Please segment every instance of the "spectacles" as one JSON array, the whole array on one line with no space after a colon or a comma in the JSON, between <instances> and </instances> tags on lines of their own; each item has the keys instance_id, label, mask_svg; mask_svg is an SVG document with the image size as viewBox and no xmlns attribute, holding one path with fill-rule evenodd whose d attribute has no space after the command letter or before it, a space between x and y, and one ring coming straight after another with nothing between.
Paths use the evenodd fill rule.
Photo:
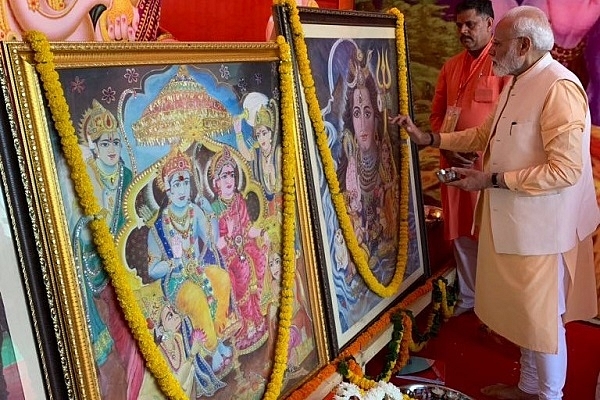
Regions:
<instances>
[{"instance_id":1,"label":"spectacles","mask_svg":"<svg viewBox=\"0 0 600 400\"><path fill-rule=\"evenodd\" d=\"M498 47L502 44L516 39L520 39L524 38L521 36L517 36L519 37L515 37L502 40L499 40L495 38L492 41L492 46L494 47Z\"/></svg>"}]
</instances>

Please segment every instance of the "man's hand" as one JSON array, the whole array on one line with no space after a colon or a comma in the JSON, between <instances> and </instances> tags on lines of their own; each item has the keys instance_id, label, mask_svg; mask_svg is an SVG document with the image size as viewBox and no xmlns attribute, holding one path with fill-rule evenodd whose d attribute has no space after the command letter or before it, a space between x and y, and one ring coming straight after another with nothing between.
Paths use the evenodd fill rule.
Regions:
<instances>
[{"instance_id":1,"label":"man's hand","mask_svg":"<svg viewBox=\"0 0 600 400\"><path fill-rule=\"evenodd\" d=\"M441 153L445 159L446 159L450 166L454 167L465 168L472 168L474 164L475 160L477 160L477 153L472 152L470 153L454 152L446 150L440 150Z\"/></svg>"},{"instance_id":2,"label":"man's hand","mask_svg":"<svg viewBox=\"0 0 600 400\"><path fill-rule=\"evenodd\" d=\"M453 167L452 169L462 178L452 182L447 183L448 186L452 186L457 187L464 190L471 191L476 191L491 187L491 176L489 173L467 168L461 168Z\"/></svg>"},{"instance_id":3,"label":"man's hand","mask_svg":"<svg viewBox=\"0 0 600 400\"><path fill-rule=\"evenodd\" d=\"M409 116L405 115L397 115L397 116L389 118L390 123L395 124L405 129L414 143L418 145L429 145L431 138L430 134L422 132L412 121Z\"/></svg>"}]
</instances>

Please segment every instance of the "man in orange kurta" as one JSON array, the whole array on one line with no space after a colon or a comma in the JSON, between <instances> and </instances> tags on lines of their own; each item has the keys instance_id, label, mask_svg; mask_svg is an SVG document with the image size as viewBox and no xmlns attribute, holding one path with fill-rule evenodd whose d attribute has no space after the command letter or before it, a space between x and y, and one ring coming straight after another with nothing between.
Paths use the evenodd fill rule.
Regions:
<instances>
[{"instance_id":1,"label":"man in orange kurta","mask_svg":"<svg viewBox=\"0 0 600 400\"><path fill-rule=\"evenodd\" d=\"M496 75L513 75L511 86L502 91L496 111L481 126L449 134L423 133L405 116L395 117L392 122L405 126L415 144L428 144L455 151L483 150L484 171L454 167L461 179L449 184L468 190L482 191L476 210L476 225L479 229L479 252L475 312L490 328L521 347L521 372L518 386L492 385L481 390L485 395L502 399L527 399L560 400L566 378L567 358L565 322L596 316L595 279L591 236L600 222L600 213L595 196L590 156L590 140L591 120L585 91L575 75L551 57L550 52L555 39L545 13L534 7L522 6L510 10L498 24L490 53Z\"/></svg>"},{"instance_id":2,"label":"man in orange kurta","mask_svg":"<svg viewBox=\"0 0 600 400\"><path fill-rule=\"evenodd\" d=\"M491 58L488 53L491 45L494 12L490 0L464 0L456 6L456 24L460 41L465 50L448 60L442 67L437 83L430 118L431 127L434 132L461 130L480 125L492 111L506 80L493 74ZM444 212L444 239L453 241L459 288L458 302L455 308L455 316L473 308L477 257L477 238L472 233L473 215L479 192L469 192L458 188L442 185L441 190L442 207ZM440 168L458 167L482 169L482 163L478 153L460 153L442 150L440 154Z\"/></svg>"}]
</instances>

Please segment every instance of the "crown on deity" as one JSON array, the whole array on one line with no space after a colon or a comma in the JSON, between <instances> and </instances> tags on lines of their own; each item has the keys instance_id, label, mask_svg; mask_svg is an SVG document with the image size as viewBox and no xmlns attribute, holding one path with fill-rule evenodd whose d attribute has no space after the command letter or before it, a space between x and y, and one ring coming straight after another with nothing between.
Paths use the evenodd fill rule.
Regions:
<instances>
[{"instance_id":1,"label":"crown on deity","mask_svg":"<svg viewBox=\"0 0 600 400\"><path fill-rule=\"evenodd\" d=\"M132 132L138 143L142 145L160 145L176 143L182 140L195 141L201 141L205 136L212 137L229 132L233 124L232 116L219 99L212 96L203 85L196 81L186 66L179 66L178 71L145 108L140 118L132 124Z\"/></svg>"},{"instance_id":2,"label":"crown on deity","mask_svg":"<svg viewBox=\"0 0 600 400\"><path fill-rule=\"evenodd\" d=\"M161 324L160 318L163 309L169 305L167 299L163 296L157 293L152 293L147 296L143 297L141 307L147 323L149 329L154 329Z\"/></svg>"},{"instance_id":3,"label":"crown on deity","mask_svg":"<svg viewBox=\"0 0 600 400\"><path fill-rule=\"evenodd\" d=\"M228 148L226 146L222 151L214 155L211 161L210 170L210 175L213 180L217 178L219 173L225 165L229 165L235 169L237 165Z\"/></svg>"},{"instance_id":4,"label":"crown on deity","mask_svg":"<svg viewBox=\"0 0 600 400\"><path fill-rule=\"evenodd\" d=\"M370 73L368 66L369 61L371 57L371 52L368 53L366 59L363 51L357 48L354 57L350 60L349 64L349 68L348 87L352 88L361 87L365 87L366 79Z\"/></svg>"},{"instance_id":5,"label":"crown on deity","mask_svg":"<svg viewBox=\"0 0 600 400\"><path fill-rule=\"evenodd\" d=\"M87 142L90 148L95 148L95 141L99 139L103 134L114 133L117 131L117 121L115 117L95 99L92 102L92 107L85 111L79 123L79 135L83 140Z\"/></svg>"},{"instance_id":6,"label":"crown on deity","mask_svg":"<svg viewBox=\"0 0 600 400\"><path fill-rule=\"evenodd\" d=\"M276 120L275 114L273 109L267 105L263 105L257 110L254 125L256 127L261 125L266 127L273 131L275 130Z\"/></svg>"},{"instance_id":7,"label":"crown on deity","mask_svg":"<svg viewBox=\"0 0 600 400\"><path fill-rule=\"evenodd\" d=\"M176 173L185 171L192 172L192 162L190 157L179 149L177 148L170 153L167 157L161 169L161 178L162 178L159 182L159 188L164 191L170 190L170 185L169 181L172 176Z\"/></svg>"}]
</instances>

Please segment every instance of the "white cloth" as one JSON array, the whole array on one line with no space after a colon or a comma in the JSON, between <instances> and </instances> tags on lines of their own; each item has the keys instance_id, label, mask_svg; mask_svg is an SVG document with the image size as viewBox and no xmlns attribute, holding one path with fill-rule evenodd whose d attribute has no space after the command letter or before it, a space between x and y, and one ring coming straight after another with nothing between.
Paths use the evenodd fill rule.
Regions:
<instances>
[{"instance_id":1,"label":"white cloth","mask_svg":"<svg viewBox=\"0 0 600 400\"><path fill-rule=\"evenodd\" d=\"M558 257L559 290L558 313L559 317L558 326L558 353L554 354L544 353L521 348L520 367L521 365L520 378L518 387L523 391L530 394L538 394L540 400L561 400L563 395L562 390L566 381L567 363L566 331L561 317L565 313L566 305L565 287L567 286L565 274L565 266L563 257Z\"/></svg>"},{"instance_id":2,"label":"white cloth","mask_svg":"<svg viewBox=\"0 0 600 400\"><path fill-rule=\"evenodd\" d=\"M454 248L454 254L456 263L458 283L459 290L457 306L466 309L473 308L475 303L475 285L478 249L478 242L471 237L461 236L453 240Z\"/></svg>"}]
</instances>

